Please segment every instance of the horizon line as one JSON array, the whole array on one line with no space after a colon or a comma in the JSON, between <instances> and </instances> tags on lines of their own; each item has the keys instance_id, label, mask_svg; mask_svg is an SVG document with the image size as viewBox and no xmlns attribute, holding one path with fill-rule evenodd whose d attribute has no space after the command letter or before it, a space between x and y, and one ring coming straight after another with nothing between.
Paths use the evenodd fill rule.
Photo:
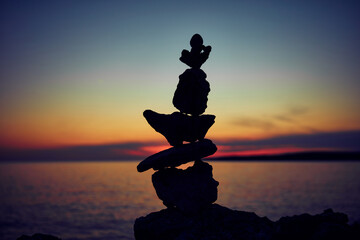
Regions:
<instances>
[{"instance_id":1,"label":"horizon line","mask_svg":"<svg viewBox=\"0 0 360 240\"><path fill-rule=\"evenodd\" d=\"M270 161L275 162L279 161L284 162L303 161L307 162L316 161L328 162L337 161L360 161L360 151L308 151L304 152L293 152L277 154L250 155L236 155L220 156L214 157L210 156L200 160L211 161L245 161ZM105 158L103 159L45 159L38 158L40 159L14 159L10 160L4 159L0 159L0 163L34 163L38 162L41 163L48 162L46 163L59 162L128 162L141 161L145 158L120 159L122 158L112 159Z\"/></svg>"}]
</instances>

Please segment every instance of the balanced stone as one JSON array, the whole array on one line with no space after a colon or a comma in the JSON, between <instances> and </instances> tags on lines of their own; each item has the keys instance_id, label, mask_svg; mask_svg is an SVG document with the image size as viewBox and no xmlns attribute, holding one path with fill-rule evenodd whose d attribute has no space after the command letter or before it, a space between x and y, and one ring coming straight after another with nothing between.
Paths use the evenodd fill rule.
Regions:
<instances>
[{"instance_id":1,"label":"balanced stone","mask_svg":"<svg viewBox=\"0 0 360 240\"><path fill-rule=\"evenodd\" d=\"M198 34L194 34L190 41L191 48L192 47L190 52L187 50L183 50L181 55L180 60L181 61L191 67L199 69L203 63L207 60L211 51L211 46L204 46L202 37Z\"/></svg>"},{"instance_id":2,"label":"balanced stone","mask_svg":"<svg viewBox=\"0 0 360 240\"><path fill-rule=\"evenodd\" d=\"M171 114L160 114L155 112L151 110L146 110L143 114L147 121L156 131L160 133L166 138L170 145L175 146L181 145L185 141L190 142L194 142L197 140L205 139L204 138L208 130L214 123L215 116L213 115L190 116L183 114L179 112L175 112Z\"/></svg>"},{"instance_id":3,"label":"balanced stone","mask_svg":"<svg viewBox=\"0 0 360 240\"><path fill-rule=\"evenodd\" d=\"M181 112L193 115L199 115L205 112L205 110L207 107L208 94L210 91L210 85L206 80L206 76L205 72L200 69L187 69L184 73L179 76L179 82L176 90L174 94L173 101L174 106Z\"/></svg>"},{"instance_id":4,"label":"balanced stone","mask_svg":"<svg viewBox=\"0 0 360 240\"><path fill-rule=\"evenodd\" d=\"M200 160L200 159L211 155L215 153L217 149L216 145L212 143L212 140L204 139L193 143L185 144L179 146L173 147L150 156L138 164L137 169L140 173L152 168L156 170L162 169L168 167L175 167L187 163L191 161Z\"/></svg>"},{"instance_id":5,"label":"balanced stone","mask_svg":"<svg viewBox=\"0 0 360 240\"><path fill-rule=\"evenodd\" d=\"M190 167L185 170L174 168L163 169L156 172L152 175L152 181L158 197L162 200L165 206L170 207L175 207L185 213L194 214L200 210L208 207L217 200L217 187L219 183L213 179L212 170L212 166L200 160L197 160L192 167Z\"/></svg>"}]
</instances>

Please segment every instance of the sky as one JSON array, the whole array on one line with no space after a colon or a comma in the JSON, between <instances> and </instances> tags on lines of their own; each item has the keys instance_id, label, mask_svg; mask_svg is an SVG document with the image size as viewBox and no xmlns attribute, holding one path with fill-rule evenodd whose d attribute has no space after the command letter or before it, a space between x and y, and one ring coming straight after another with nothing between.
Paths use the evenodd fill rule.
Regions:
<instances>
[{"instance_id":1,"label":"sky","mask_svg":"<svg viewBox=\"0 0 360 240\"><path fill-rule=\"evenodd\" d=\"M169 146L164 137L153 130L142 116L144 110L151 109L157 112L168 114L178 110L172 105L172 98L178 82L178 76L189 67L178 60L182 50L190 49L189 40L194 33L202 34L205 45L212 45L212 51L209 58L202 68L206 73L211 89L205 114L217 115L215 122L206 136L218 146L218 156L231 154L244 155L304 151L360 151L360 113L358 105L360 101L360 4L355 1L132 1L35 1L0 1L0 148L4 158L14 154L24 158L31 152L38 156L58 156L77 158L91 158L94 154L100 158L130 159L143 157Z\"/></svg>"}]
</instances>

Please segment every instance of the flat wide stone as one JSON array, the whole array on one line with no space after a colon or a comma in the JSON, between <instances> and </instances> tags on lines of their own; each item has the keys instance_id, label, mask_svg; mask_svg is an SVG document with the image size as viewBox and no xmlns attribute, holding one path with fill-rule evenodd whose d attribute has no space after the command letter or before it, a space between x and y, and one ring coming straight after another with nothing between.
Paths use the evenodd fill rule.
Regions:
<instances>
[{"instance_id":1,"label":"flat wide stone","mask_svg":"<svg viewBox=\"0 0 360 240\"><path fill-rule=\"evenodd\" d=\"M217 146L208 139L204 139L197 142L186 144L179 146L173 147L150 156L138 164L137 169L140 173L152 168L156 170L162 169L168 167L175 167L192 161L199 160L202 158L209 156L213 154L217 151Z\"/></svg>"},{"instance_id":2,"label":"flat wide stone","mask_svg":"<svg viewBox=\"0 0 360 240\"><path fill-rule=\"evenodd\" d=\"M171 114L160 114L155 112L151 110L146 110L143 114L147 121L156 131L160 133L166 138L170 145L175 146L182 145L184 141L190 142L194 142L197 140L205 139L204 138L208 130L214 123L215 116L213 115L190 116L183 114L179 112L175 112Z\"/></svg>"}]
</instances>

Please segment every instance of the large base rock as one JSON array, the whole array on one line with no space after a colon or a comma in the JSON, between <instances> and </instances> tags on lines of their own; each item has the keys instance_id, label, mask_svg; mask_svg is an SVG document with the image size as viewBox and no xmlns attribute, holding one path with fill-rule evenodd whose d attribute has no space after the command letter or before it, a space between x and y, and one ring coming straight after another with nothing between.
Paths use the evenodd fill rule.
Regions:
<instances>
[{"instance_id":1,"label":"large base rock","mask_svg":"<svg viewBox=\"0 0 360 240\"><path fill-rule=\"evenodd\" d=\"M214 204L209 207L195 216L188 216L184 215L179 211L175 209L167 209L152 213L146 216L136 219L134 227L135 236L136 240L155 239L159 240L188 239L198 240L213 239L231 240L236 239L270 239L267 237L272 235L273 227L273 223L266 218L259 218L256 214L248 212L234 211L216 204Z\"/></svg>"},{"instance_id":2,"label":"large base rock","mask_svg":"<svg viewBox=\"0 0 360 240\"><path fill-rule=\"evenodd\" d=\"M207 209L194 216L188 216L175 209L167 209L152 213L146 216L136 219L134 227L135 238L138 240L153 239L162 240L178 240L183 239L190 240L205 240L214 239L231 240L235 239L248 240L326 240L355 240L360 239L360 227L358 224L350 225L346 224L347 219L346 215L341 213L334 213L331 209L324 211L324 213L313 216L306 214L291 217L281 218L278 222L273 222L265 217L259 217L254 213L233 210L214 204Z\"/></svg>"},{"instance_id":3,"label":"large base rock","mask_svg":"<svg viewBox=\"0 0 360 240\"><path fill-rule=\"evenodd\" d=\"M215 116L213 115L190 116L183 114L179 112L175 112L171 114L160 114L155 112L151 110L145 110L143 114L147 121L156 131L160 133L166 138L170 145L175 146L183 145L183 141L191 142L195 142L197 140L205 139L204 138L208 130L214 123Z\"/></svg>"},{"instance_id":4,"label":"large base rock","mask_svg":"<svg viewBox=\"0 0 360 240\"><path fill-rule=\"evenodd\" d=\"M217 151L216 145L212 143L212 140L204 139L197 142L186 144L179 146L173 147L150 156L138 164L137 169L140 173L152 168L156 170L162 169L168 167L174 167L179 166L186 163L204 158L213 154Z\"/></svg>"},{"instance_id":5,"label":"large base rock","mask_svg":"<svg viewBox=\"0 0 360 240\"><path fill-rule=\"evenodd\" d=\"M158 197L162 200L165 206L170 207L175 207L181 210L183 213L194 214L210 205L217 200L217 187L219 183L213 179L212 172L212 166L198 159L193 166L188 168L185 170L174 168L169 168L157 171L152 176L152 181Z\"/></svg>"}]
</instances>

